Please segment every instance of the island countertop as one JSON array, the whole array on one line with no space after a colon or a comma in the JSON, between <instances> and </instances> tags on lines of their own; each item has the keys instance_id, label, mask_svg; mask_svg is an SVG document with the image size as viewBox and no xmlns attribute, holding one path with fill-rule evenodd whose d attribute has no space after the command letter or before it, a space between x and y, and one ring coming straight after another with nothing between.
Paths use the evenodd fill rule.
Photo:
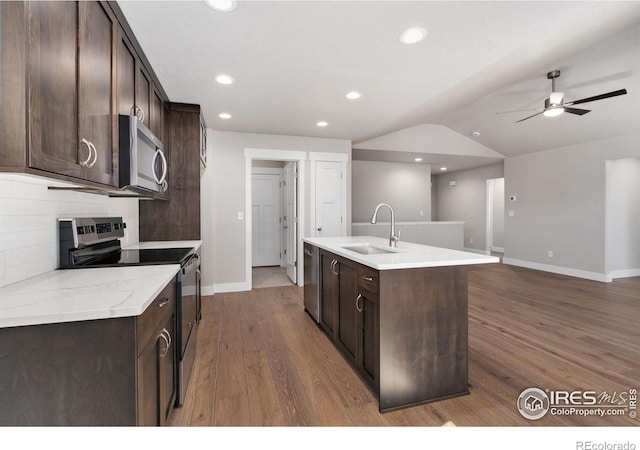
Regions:
<instances>
[{"instance_id":1,"label":"island countertop","mask_svg":"<svg viewBox=\"0 0 640 450\"><path fill-rule=\"evenodd\" d=\"M167 265L139 266L56 270L13 284L0 288L0 328L123 317L137 316L143 313L146 309L180 270L180 264Z\"/></svg>"},{"instance_id":2,"label":"island countertop","mask_svg":"<svg viewBox=\"0 0 640 450\"><path fill-rule=\"evenodd\" d=\"M501 260L497 257L491 256L400 241L395 248L389 247L388 239L370 236L343 236L338 237L303 238L303 241L317 247L375 269L380 270L385 270L466 265L496 263ZM363 246L365 245L385 249L391 253L373 254L364 254L345 248L351 246Z\"/></svg>"}]
</instances>

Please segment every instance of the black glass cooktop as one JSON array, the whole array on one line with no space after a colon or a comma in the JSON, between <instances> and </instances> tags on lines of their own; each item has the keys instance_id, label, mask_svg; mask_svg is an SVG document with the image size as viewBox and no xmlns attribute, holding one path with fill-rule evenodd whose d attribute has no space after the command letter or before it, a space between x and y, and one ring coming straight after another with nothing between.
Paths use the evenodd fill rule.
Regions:
<instances>
[{"instance_id":1,"label":"black glass cooktop","mask_svg":"<svg viewBox=\"0 0 640 450\"><path fill-rule=\"evenodd\" d=\"M149 249L127 250L120 250L105 256L105 257L83 264L82 267L109 267L131 265L183 264L185 263L194 252L194 248L168 248L164 249Z\"/></svg>"}]
</instances>

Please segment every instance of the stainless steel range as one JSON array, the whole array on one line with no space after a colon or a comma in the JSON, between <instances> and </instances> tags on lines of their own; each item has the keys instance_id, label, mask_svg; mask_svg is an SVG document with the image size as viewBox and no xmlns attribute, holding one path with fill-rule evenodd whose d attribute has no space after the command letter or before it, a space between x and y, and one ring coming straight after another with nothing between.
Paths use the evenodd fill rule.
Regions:
<instances>
[{"instance_id":1,"label":"stainless steel range","mask_svg":"<svg viewBox=\"0 0 640 450\"><path fill-rule=\"evenodd\" d=\"M176 309L176 357L179 362L178 367L176 393L176 405L182 406L193 366L195 356L197 327L201 309L200 258L193 248L122 249L120 239L124 237L126 226L121 217L107 218L72 218L59 220L59 235L60 269L111 267L133 265L180 264L181 268L177 276Z\"/></svg>"}]
</instances>

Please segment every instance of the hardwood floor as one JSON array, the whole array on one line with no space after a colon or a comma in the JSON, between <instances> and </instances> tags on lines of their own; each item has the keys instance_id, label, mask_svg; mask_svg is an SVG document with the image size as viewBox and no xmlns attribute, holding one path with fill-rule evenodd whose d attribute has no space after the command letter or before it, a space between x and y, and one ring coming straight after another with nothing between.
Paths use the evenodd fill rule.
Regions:
<instances>
[{"instance_id":1,"label":"hardwood floor","mask_svg":"<svg viewBox=\"0 0 640 450\"><path fill-rule=\"evenodd\" d=\"M469 274L469 368L470 395L383 414L379 413L376 399L303 308L302 289L295 286L259 289L251 292L220 294L203 299L203 319L199 328L196 362L184 406L175 410L170 423L175 426L440 426L449 421L458 426L603 426L640 425L640 420L622 416L547 415L536 422L522 418L516 407L516 400L523 389L531 387L554 390L590 390L612 394L640 388L640 278L619 279L611 283L601 283L499 264L470 267Z\"/></svg>"}]
</instances>

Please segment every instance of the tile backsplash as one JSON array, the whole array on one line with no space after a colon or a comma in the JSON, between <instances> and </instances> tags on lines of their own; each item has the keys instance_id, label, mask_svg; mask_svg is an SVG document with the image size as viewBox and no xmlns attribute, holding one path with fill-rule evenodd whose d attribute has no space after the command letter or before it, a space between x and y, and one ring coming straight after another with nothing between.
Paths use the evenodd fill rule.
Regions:
<instances>
[{"instance_id":1,"label":"tile backsplash","mask_svg":"<svg viewBox=\"0 0 640 450\"><path fill-rule=\"evenodd\" d=\"M138 230L139 218L138 199L110 198L106 196L69 191L48 190L48 185L54 184L45 179L20 175L0 173L0 287L26 279L58 268L58 219L68 217L99 217L122 216L127 225L122 246L137 243L139 239Z\"/></svg>"}]
</instances>

